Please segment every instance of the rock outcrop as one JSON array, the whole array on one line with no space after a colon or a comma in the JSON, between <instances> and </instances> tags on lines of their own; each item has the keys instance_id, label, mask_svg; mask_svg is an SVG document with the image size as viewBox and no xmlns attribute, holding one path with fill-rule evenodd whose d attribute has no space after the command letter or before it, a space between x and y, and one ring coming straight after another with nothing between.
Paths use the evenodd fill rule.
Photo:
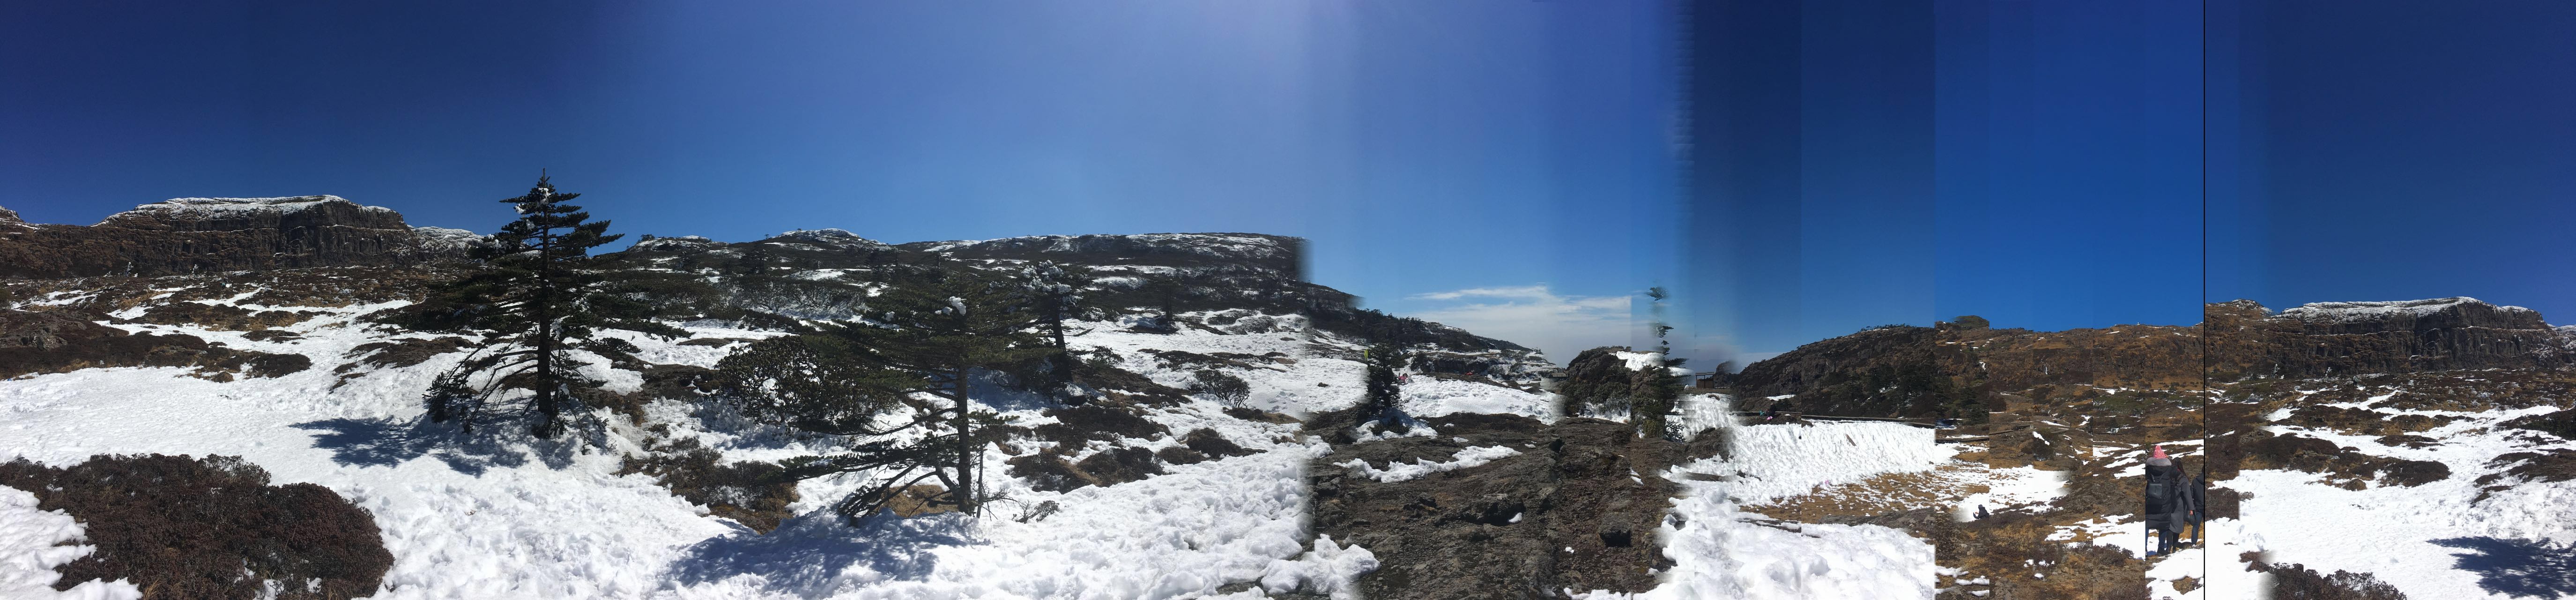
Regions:
<instances>
[{"instance_id":1,"label":"rock outcrop","mask_svg":"<svg viewBox=\"0 0 2576 600\"><path fill-rule=\"evenodd\" d=\"M92 226L25 224L13 213L0 214L0 278L60 278L123 274L146 276L324 266L395 265L465 257L468 248L481 243L482 238L461 230L410 227L395 210L358 204L335 196L299 196L274 198L181 198L142 206L109 217Z\"/></svg>"},{"instance_id":2,"label":"rock outcrop","mask_svg":"<svg viewBox=\"0 0 2576 600\"><path fill-rule=\"evenodd\" d=\"M2048 332L1942 323L1935 327L1885 326L1816 342L1749 366L1730 380L1739 398L1791 397L1779 409L1848 416L1926 416L1938 405L1898 393L1925 372L1937 373L1962 393L1978 390L2013 391L2049 386L2087 386L2149 390L2192 390L2207 381L2230 381L2259 376L2305 378L2375 373L2405 373L2468 369L2552 369L2576 366L2576 338L2564 327L2552 328L2537 311L2461 298L2408 301L2314 303L2276 313L2248 300L2205 305L2203 324L2192 326L2133 325ZM1982 323L1983 319L1962 316L1961 322Z\"/></svg>"},{"instance_id":3,"label":"rock outcrop","mask_svg":"<svg viewBox=\"0 0 2576 600\"><path fill-rule=\"evenodd\" d=\"M2466 369L2550 369L2576 365L2576 353L2563 333L2543 322L2541 313L2526 308L2495 305L2465 297L2393 302L2343 302L2313 303L2271 314L2261 305L2246 300L2210 305L2206 312L2212 336L2213 377L2225 381L2254 375L2304 378L2375 373L2402 373Z\"/></svg>"},{"instance_id":4,"label":"rock outcrop","mask_svg":"<svg viewBox=\"0 0 2576 600\"><path fill-rule=\"evenodd\" d=\"M1167 306L1182 313L1208 313L1182 319L1181 327L1243 331L1236 320L1262 315L1299 315L1301 325L1356 337L1445 350L1430 367L1440 372L1484 374L1508 381L1535 381L1537 372L1548 368L1534 350L1506 341L1477 336L1458 328L1359 309L1356 296L1302 280L1304 240L1295 237L1240 233L1181 233L1021 237L974 241L950 241L886 244L839 229L795 230L757 241L726 243L695 236L675 237L646 236L631 248L606 256L636 265L680 270L713 269L731 272L772 268L833 272L823 278L844 281L883 281L923 267L981 270L1017 269L1036 260L1090 268L1095 284L1083 294L1087 305L1158 312Z\"/></svg>"}]
</instances>

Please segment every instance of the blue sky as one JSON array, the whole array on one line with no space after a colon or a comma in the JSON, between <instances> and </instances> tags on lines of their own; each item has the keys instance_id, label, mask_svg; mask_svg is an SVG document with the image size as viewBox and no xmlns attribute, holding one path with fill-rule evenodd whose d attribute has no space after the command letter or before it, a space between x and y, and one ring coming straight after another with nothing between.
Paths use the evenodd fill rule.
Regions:
<instances>
[{"instance_id":1,"label":"blue sky","mask_svg":"<svg viewBox=\"0 0 2576 600\"><path fill-rule=\"evenodd\" d=\"M1674 128L1677 106L1669 7L1658 2L1114 2L764 3L756 13L725 3L13 3L1 8L0 203L36 222L89 223L120 209L172 197L332 194L401 210L413 223L491 231L511 215L495 200L522 192L542 167L620 232L748 240L795 228L835 227L893 242L1046 234L1243 231L1311 237L1313 280L1366 296L1369 306L1431 317L1570 355L1573 348L1626 342L1627 295L1675 268L1668 217L1677 193Z\"/></svg>"},{"instance_id":2,"label":"blue sky","mask_svg":"<svg viewBox=\"0 0 2576 600\"><path fill-rule=\"evenodd\" d=\"M2465 296L2537 309L2556 324L2576 323L2576 247L2569 223L2576 223L2576 3L2537 1L2436 3L2370 1L2325 4L2239 1L2211 5L2210 130L2210 300L2255 299L2276 310L2308 302Z\"/></svg>"},{"instance_id":3,"label":"blue sky","mask_svg":"<svg viewBox=\"0 0 2576 600\"><path fill-rule=\"evenodd\" d=\"M1541 347L1560 361L1593 344L1645 343L1629 325L1642 287L1671 286L1684 352L1704 360L1776 352L1871 325L1983 315L1998 325L2042 329L2198 321L2198 301L2251 297L2267 304L2466 295L2575 315L2563 225L2576 209L2574 7L2549 3L2339 3L2323 12L2244 2L2199 3L1835 0L1788 3L1549 2L770 2L754 13L712 3L11 3L0 9L0 203L37 222L89 223L125 207L172 197L334 194L403 211L415 223L491 231L511 215L495 200L522 192L540 167L624 232L747 240L794 228L836 227L893 242L1043 234L1246 231L1310 237L1314 280L1365 296L1367 304ZM2202 176L2210 183L2207 291L2203 291Z\"/></svg>"},{"instance_id":4,"label":"blue sky","mask_svg":"<svg viewBox=\"0 0 2576 600\"><path fill-rule=\"evenodd\" d=\"M1799 3L1709 2L1694 18L1694 52L1691 165L1684 298L1698 325L1690 345L1765 354L1882 323L1926 324L1974 313L2000 326L2051 330L2133 323L2187 324L2199 321L2200 229L2200 12L2197 3L1837 0Z\"/></svg>"}]
</instances>

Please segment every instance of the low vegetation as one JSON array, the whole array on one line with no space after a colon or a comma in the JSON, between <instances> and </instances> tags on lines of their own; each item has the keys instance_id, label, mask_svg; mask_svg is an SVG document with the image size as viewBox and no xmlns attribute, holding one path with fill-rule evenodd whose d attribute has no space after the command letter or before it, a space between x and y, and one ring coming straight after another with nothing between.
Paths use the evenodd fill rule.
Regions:
<instances>
[{"instance_id":1,"label":"low vegetation","mask_svg":"<svg viewBox=\"0 0 2576 600\"><path fill-rule=\"evenodd\" d=\"M100 456L60 470L21 459L0 466L0 484L31 492L39 498L38 510L63 510L82 524L95 552L61 566L56 589L68 589L83 582L125 580L142 589L144 599L216 599L341 600L374 595L392 562L372 515L327 488L305 482L273 487L266 471L232 456Z\"/></svg>"}]
</instances>

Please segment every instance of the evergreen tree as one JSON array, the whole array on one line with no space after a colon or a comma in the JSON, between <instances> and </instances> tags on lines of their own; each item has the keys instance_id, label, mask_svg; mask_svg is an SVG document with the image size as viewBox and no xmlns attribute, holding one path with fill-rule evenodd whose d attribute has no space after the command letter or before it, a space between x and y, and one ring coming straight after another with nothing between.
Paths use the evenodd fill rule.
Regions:
<instances>
[{"instance_id":1,"label":"evergreen tree","mask_svg":"<svg viewBox=\"0 0 2576 600\"><path fill-rule=\"evenodd\" d=\"M765 243L748 244L730 261L725 266L725 273L748 280L756 280L768 274L772 261L772 257Z\"/></svg>"},{"instance_id":2,"label":"evergreen tree","mask_svg":"<svg viewBox=\"0 0 2576 600\"><path fill-rule=\"evenodd\" d=\"M1670 294L1661 287L1653 287L1646 292L1651 299L1654 319L1650 326L1659 344L1653 351L1658 360L1648 362L1648 372L1633 396L1631 420L1641 436L1666 436L1670 434L1668 421L1677 411L1683 385L1683 376L1671 372L1683 364L1685 359L1671 358L1667 335L1673 328L1664 321L1664 303Z\"/></svg>"},{"instance_id":3,"label":"evergreen tree","mask_svg":"<svg viewBox=\"0 0 2576 600\"><path fill-rule=\"evenodd\" d=\"M1080 366L1069 351L1065 321L1079 318L1084 298L1081 293L1094 279L1087 268L1043 261L1029 267L1024 274L1034 298L1039 326L1045 333L1054 352L1046 358L1043 386L1046 392L1061 400L1074 401L1081 396L1076 375Z\"/></svg>"},{"instance_id":4,"label":"evergreen tree","mask_svg":"<svg viewBox=\"0 0 2576 600\"><path fill-rule=\"evenodd\" d=\"M1398 372L1405 368L1407 357L1401 346L1381 342L1365 351L1364 361L1366 365L1364 405L1367 413L1380 421L1382 430L1410 429L1399 420L1399 406L1401 394Z\"/></svg>"},{"instance_id":5,"label":"evergreen tree","mask_svg":"<svg viewBox=\"0 0 2576 600\"><path fill-rule=\"evenodd\" d=\"M1159 314L1140 324L1136 329L1148 333L1172 334L1180 331L1181 325L1178 317L1179 307L1179 295L1183 284L1175 280L1161 280L1152 284L1151 289L1159 298Z\"/></svg>"},{"instance_id":6,"label":"evergreen tree","mask_svg":"<svg viewBox=\"0 0 2576 600\"><path fill-rule=\"evenodd\" d=\"M834 508L851 522L872 514L912 486L934 479L947 490L938 500L972 514L985 499L977 484L985 446L992 441L985 429L1003 423L996 412L972 408L970 379L974 373L1035 359L1054 351L1033 329L1040 317L1024 284L979 280L964 274L952 273L892 289L869 300L861 319L828 324L821 333L772 340L721 362L718 368L728 374L728 397L754 416L808 430L863 438L841 453L788 459L781 477L798 480L852 472L870 473L875 480ZM893 424L880 424L889 416L900 416Z\"/></svg>"},{"instance_id":7,"label":"evergreen tree","mask_svg":"<svg viewBox=\"0 0 2576 600\"><path fill-rule=\"evenodd\" d=\"M604 234L610 221L591 221L581 207L563 203L579 195L556 192L544 176L526 195L505 200L522 216L493 235L495 246L478 252L484 268L436 290L437 302L466 311L465 329L484 334L484 341L462 363L435 379L425 398L432 421L460 420L468 431L488 401L511 389L531 392L530 410L536 414L530 433L549 438L561 432L564 406L602 383L577 374L580 364L570 353L578 349L617 361L631 361L635 347L624 340L596 335L600 329L618 329L670 336L686 335L684 331L646 318L650 312L641 302L609 292L606 278L594 265L589 250L622 237Z\"/></svg>"}]
</instances>

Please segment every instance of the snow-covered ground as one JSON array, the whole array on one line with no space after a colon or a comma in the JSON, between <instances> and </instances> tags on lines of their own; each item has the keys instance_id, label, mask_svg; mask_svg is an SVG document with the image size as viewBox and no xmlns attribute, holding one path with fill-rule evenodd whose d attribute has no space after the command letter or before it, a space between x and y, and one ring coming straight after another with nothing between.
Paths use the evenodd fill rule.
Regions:
<instances>
[{"instance_id":1,"label":"snow-covered ground","mask_svg":"<svg viewBox=\"0 0 2576 600\"><path fill-rule=\"evenodd\" d=\"M141 597L141 590L128 581L85 581L68 590L56 591L51 586L62 577L54 568L87 555L96 548L86 544L82 526L72 517L62 511L37 511L38 498L31 492L0 486L0 598L27 600L133 600Z\"/></svg>"},{"instance_id":2,"label":"snow-covered ground","mask_svg":"<svg viewBox=\"0 0 2576 600\"><path fill-rule=\"evenodd\" d=\"M2205 525L2204 544L2175 552L2169 557L2158 560L2147 572L2150 597L2159 600L2213 600L2226 599L2259 600L2266 596L2261 592L2270 586L2269 575L2247 569L2236 558L2244 552L2256 551L2262 545L2258 534L2247 533L2245 522L2237 519L2215 519ZM2186 580L2194 582L2190 592L2179 591L2177 583Z\"/></svg>"},{"instance_id":3,"label":"snow-covered ground","mask_svg":"<svg viewBox=\"0 0 2576 600\"><path fill-rule=\"evenodd\" d=\"M2461 417L2458 421L2416 434L2441 442L2426 448L2382 445L2371 436L2341 435L2329 430L2280 426L2268 430L2317 438L2373 455L2440 462L2451 470L2448 478L2413 487L2384 486L2374 482L2359 492L2318 483L2322 475L2282 470L2245 471L2224 485L2252 495L2241 504L2245 546L2269 551L2272 563L2300 563L2323 574L2341 570L2371 573L2414 598L2481 598L2546 597L2569 592L2563 571L2551 584L2534 584L2528 562L2565 554L2576 533L2576 481L2516 484L2477 503L2479 476L2503 470L2486 464L2499 454L2553 448L2576 449L2576 441L2535 442L2542 434L2495 428L2500 421L2556 409L2545 405L2528 409L2473 412L2375 410L2389 415L2416 414Z\"/></svg>"},{"instance_id":4,"label":"snow-covered ground","mask_svg":"<svg viewBox=\"0 0 2576 600\"><path fill-rule=\"evenodd\" d=\"M153 326L157 333L186 333L241 349L308 354L315 367L281 377L214 382L176 368L94 369L0 380L0 460L23 457L55 467L76 464L97 453L234 454L268 470L277 484L308 482L328 487L373 513L396 560L377 598L1251 598L1301 588L1349 596L1348 580L1376 566L1367 549L1309 537L1305 522L1304 465L1329 447L1296 437L1296 426L1229 418L1215 399L1198 398L1147 415L1176 433L1209 427L1257 454L1168 467L1165 475L1109 487L1043 493L1003 474L1007 455L993 451L986 469L998 491L1014 497L980 520L948 515L871 521L864 530L842 526L826 507L861 483L854 476L802 482L796 517L765 536L671 494L645 475L617 473L646 433L603 409L580 417L575 442L530 443L498 437L462 439L448 426L422 424L418 398L433 376L460 358L452 352L406 368L358 368L345 384L334 371L359 344L415 335L369 330L353 317L398 303L317 309L325 315L290 326L301 338L270 342L187 326ZM1348 407L1359 401L1363 368L1355 361L1311 355L1309 345L1358 347L1308 334L1224 335L1194 330L1172 335L1137 334L1097 322L1073 344L1119 350L1123 366L1172 387L1186 386L1195 367L1165 367L1143 349L1282 354L1285 359L1232 370L1253 386L1246 407L1299 415ZM0 596L25 597L82 547L50 545L79 534L66 515L36 512L24 491L0 497ZM647 405L647 416L669 426L668 439L695 439L731 461L772 460L829 449L830 439L805 439L741 422L704 407L666 400ZM1487 385L1416 377L1405 404L1426 414L1462 409L1555 418L1550 396ZM646 336L625 336L648 362L709 366L741 345L687 346ZM691 323L695 338L759 338L776 334ZM1038 423L1040 407L997 394L990 407ZM617 392L641 385L635 372L594 369ZM76 587L68 598L119 598L117 582ZM1047 500L1062 511L1022 522L1010 517ZM1177 443L1176 436L1124 442L1151 450ZM1218 594L1229 583L1250 590Z\"/></svg>"},{"instance_id":5,"label":"snow-covered ground","mask_svg":"<svg viewBox=\"0 0 2576 600\"><path fill-rule=\"evenodd\" d=\"M1787 524L1793 531L1749 522L1739 506L1805 493L1819 486L1862 480L1879 474L1928 470L1950 459L1956 450L1933 442L1932 431L1893 423L1824 423L1808 426L1745 426L1723 419L1714 425L1731 430L1733 460L1715 457L1675 467L1663 476L1686 489L1658 533L1666 554L1677 563L1661 585L1639 597L1660 599L1735 598L1754 600L1801 598L1928 598L1933 595L1934 557L1931 544L1897 529L1873 525ZM1718 475L1729 481L1699 481L1684 477L1685 472ZM1722 396L1690 396L1693 401L1723 402Z\"/></svg>"},{"instance_id":6,"label":"snow-covered ground","mask_svg":"<svg viewBox=\"0 0 2576 600\"><path fill-rule=\"evenodd\" d=\"M2065 471L2050 471L2026 466L2006 469L1982 469L1982 481L1989 491L1967 495L1952 511L1953 519L1964 522L1973 519L1976 507L1983 507L1992 513L2018 508L2039 510L2041 506L2064 495L2069 473Z\"/></svg>"}]
</instances>

